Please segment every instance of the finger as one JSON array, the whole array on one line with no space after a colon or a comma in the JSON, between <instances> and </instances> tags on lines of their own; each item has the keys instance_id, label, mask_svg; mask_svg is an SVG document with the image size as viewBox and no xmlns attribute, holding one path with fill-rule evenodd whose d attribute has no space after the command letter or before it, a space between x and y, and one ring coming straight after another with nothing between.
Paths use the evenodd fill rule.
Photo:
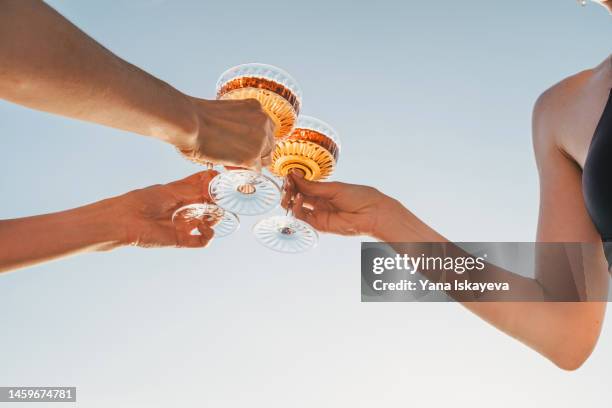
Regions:
<instances>
[{"instance_id":1,"label":"finger","mask_svg":"<svg viewBox=\"0 0 612 408\"><path fill-rule=\"evenodd\" d=\"M284 191L281 200L281 207L286 209L291 205L293 196L293 193L289 191Z\"/></svg>"},{"instance_id":2,"label":"finger","mask_svg":"<svg viewBox=\"0 0 612 408\"><path fill-rule=\"evenodd\" d=\"M203 200L208 202L212 200L210 196L209 190L209 186L211 182L219 173L218 171L211 169L203 173L199 186Z\"/></svg>"},{"instance_id":3,"label":"finger","mask_svg":"<svg viewBox=\"0 0 612 408\"><path fill-rule=\"evenodd\" d=\"M303 197L302 202L302 208L303 208L309 211L313 211L316 208L317 198L315 198L307 196L301 196Z\"/></svg>"},{"instance_id":4,"label":"finger","mask_svg":"<svg viewBox=\"0 0 612 408\"><path fill-rule=\"evenodd\" d=\"M296 192L295 191L293 183L290 178L286 178L284 185L283 183L283 188L281 200L281 205L283 208L287 208L290 204L292 200L292 199Z\"/></svg>"},{"instance_id":5,"label":"finger","mask_svg":"<svg viewBox=\"0 0 612 408\"><path fill-rule=\"evenodd\" d=\"M304 219L306 218L307 214L303 207L303 202L304 196L300 193L298 193L293 201L292 205L291 203L291 208L293 213L297 218Z\"/></svg>"},{"instance_id":6,"label":"finger","mask_svg":"<svg viewBox=\"0 0 612 408\"><path fill-rule=\"evenodd\" d=\"M169 183L168 184L174 194L180 202L192 202L201 201L209 198L208 195L208 186L210 182L218 173L216 170L208 170L207 171L199 172L191 175L183 179Z\"/></svg>"},{"instance_id":7,"label":"finger","mask_svg":"<svg viewBox=\"0 0 612 408\"><path fill-rule=\"evenodd\" d=\"M206 102L215 102L210 106L217 107L221 106L225 108L223 105L227 105L231 106L232 105L237 106L252 105L257 108L262 106L257 99L251 98L247 98L245 99L218 99L210 101L211 100L206 100ZM225 113L227 109L224 109L221 112Z\"/></svg>"},{"instance_id":8,"label":"finger","mask_svg":"<svg viewBox=\"0 0 612 408\"><path fill-rule=\"evenodd\" d=\"M328 200L319 198L320 197L307 196L302 194L302 206L307 212L318 211L333 211L334 206L330 204ZM293 205L292 201L288 198L281 202L281 206L286 209Z\"/></svg>"},{"instance_id":9,"label":"finger","mask_svg":"<svg viewBox=\"0 0 612 408\"><path fill-rule=\"evenodd\" d=\"M268 124L268 132L269 138L268 140L270 144L270 146L274 147L275 145L275 141L276 133L278 129L278 127L274 121L270 118L269 117Z\"/></svg>"},{"instance_id":10,"label":"finger","mask_svg":"<svg viewBox=\"0 0 612 408\"><path fill-rule=\"evenodd\" d=\"M303 172L292 170L290 176L295 186L295 189L305 195L322 197L323 198L330 199L337 195L339 183L335 182L318 182L306 180L303 176Z\"/></svg>"},{"instance_id":11,"label":"finger","mask_svg":"<svg viewBox=\"0 0 612 408\"><path fill-rule=\"evenodd\" d=\"M323 220L329 216L329 212L325 211L308 211L304 205L304 197L302 194L298 193L292 206L292 212L295 217L306 222L316 229L321 231L325 230Z\"/></svg>"},{"instance_id":12,"label":"finger","mask_svg":"<svg viewBox=\"0 0 612 408\"><path fill-rule=\"evenodd\" d=\"M210 169L201 173L200 180L195 182L195 184L191 186L197 190L198 188L202 198L206 201L210 201L209 190L209 185L212 180L220 173L214 169Z\"/></svg>"},{"instance_id":13,"label":"finger","mask_svg":"<svg viewBox=\"0 0 612 408\"><path fill-rule=\"evenodd\" d=\"M181 248L201 248L207 245L210 240L209 236L205 237L201 233L193 234L190 232L180 230L176 229L176 247Z\"/></svg>"},{"instance_id":14,"label":"finger","mask_svg":"<svg viewBox=\"0 0 612 408\"><path fill-rule=\"evenodd\" d=\"M214 231L212 227L205 222L197 221L198 220L182 224L175 229L176 243L177 247L194 248L207 247L214 236Z\"/></svg>"},{"instance_id":15,"label":"finger","mask_svg":"<svg viewBox=\"0 0 612 408\"><path fill-rule=\"evenodd\" d=\"M314 207L306 202L306 197L300 193L298 193L292 205L292 212L303 219L305 219L314 211Z\"/></svg>"},{"instance_id":16,"label":"finger","mask_svg":"<svg viewBox=\"0 0 612 408\"><path fill-rule=\"evenodd\" d=\"M254 160L246 166L249 169L256 172L260 173L262 169L262 165L261 160L260 158Z\"/></svg>"},{"instance_id":17,"label":"finger","mask_svg":"<svg viewBox=\"0 0 612 408\"><path fill-rule=\"evenodd\" d=\"M300 193L302 197L302 207L308 210L321 209L330 210L330 204L328 200L320 197L310 196ZM292 205L293 200L298 193L289 178L284 185L283 190L283 194L281 200L281 206L285 209Z\"/></svg>"},{"instance_id":18,"label":"finger","mask_svg":"<svg viewBox=\"0 0 612 408\"><path fill-rule=\"evenodd\" d=\"M261 154L262 160L267 158L271 159L272 154L276 146L276 140L275 136L276 132L276 126L273 120L268 116L265 127L265 131L266 137L262 146Z\"/></svg>"},{"instance_id":19,"label":"finger","mask_svg":"<svg viewBox=\"0 0 612 408\"><path fill-rule=\"evenodd\" d=\"M267 136L260 152L260 156L263 158L264 157L271 157L273 150L275 147L275 142L273 134Z\"/></svg>"},{"instance_id":20,"label":"finger","mask_svg":"<svg viewBox=\"0 0 612 408\"><path fill-rule=\"evenodd\" d=\"M187 235L192 234L192 231L197 230L197 227L203 222L197 218L186 218L188 219L183 219L179 222L175 222L173 226L177 234Z\"/></svg>"},{"instance_id":21,"label":"finger","mask_svg":"<svg viewBox=\"0 0 612 408\"><path fill-rule=\"evenodd\" d=\"M245 98L247 99L242 99L242 104L248 106L252 107L254 109L263 109L261 104L260 101L254 98Z\"/></svg>"},{"instance_id":22,"label":"finger","mask_svg":"<svg viewBox=\"0 0 612 408\"><path fill-rule=\"evenodd\" d=\"M201 223L210 228L212 228L216 225L221 221L222 217L217 214L208 214L204 216Z\"/></svg>"},{"instance_id":23,"label":"finger","mask_svg":"<svg viewBox=\"0 0 612 408\"><path fill-rule=\"evenodd\" d=\"M172 185L170 186L184 184L192 185L196 185L199 183L203 176L206 171L201 171L196 173L195 173L188 176L184 178L168 183L168 185Z\"/></svg>"},{"instance_id":24,"label":"finger","mask_svg":"<svg viewBox=\"0 0 612 408\"><path fill-rule=\"evenodd\" d=\"M215 177L220 173L214 169L210 169L203 172L200 172L200 183L205 183L207 186L214 177Z\"/></svg>"},{"instance_id":25,"label":"finger","mask_svg":"<svg viewBox=\"0 0 612 408\"><path fill-rule=\"evenodd\" d=\"M255 161L257 160L252 160L252 161L241 163L241 166L225 166L228 170L231 169L254 170L255 166Z\"/></svg>"},{"instance_id":26,"label":"finger","mask_svg":"<svg viewBox=\"0 0 612 408\"><path fill-rule=\"evenodd\" d=\"M214 237L214 229L209 226L205 224L201 224L203 225L198 226L198 230L200 233L200 240L202 244L202 247L206 247L210 244Z\"/></svg>"},{"instance_id":27,"label":"finger","mask_svg":"<svg viewBox=\"0 0 612 408\"><path fill-rule=\"evenodd\" d=\"M271 165L272 163L272 159L271 155L266 156L261 158L261 163L263 167L267 167Z\"/></svg>"}]
</instances>

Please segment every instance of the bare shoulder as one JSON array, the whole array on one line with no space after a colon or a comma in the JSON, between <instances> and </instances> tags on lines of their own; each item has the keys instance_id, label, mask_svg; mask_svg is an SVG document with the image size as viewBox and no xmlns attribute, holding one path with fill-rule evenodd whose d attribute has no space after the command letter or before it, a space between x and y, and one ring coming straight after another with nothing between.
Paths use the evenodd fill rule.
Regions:
<instances>
[{"instance_id":1,"label":"bare shoulder","mask_svg":"<svg viewBox=\"0 0 612 408\"><path fill-rule=\"evenodd\" d=\"M533 141L537 160L547 157L558 157L559 153L580 167L584 166L591 140L609 96L610 89L612 85L612 59L609 57L591 69L585 70L564 79L543 92L535 103L533 114Z\"/></svg>"},{"instance_id":2,"label":"bare shoulder","mask_svg":"<svg viewBox=\"0 0 612 408\"><path fill-rule=\"evenodd\" d=\"M593 110L592 105L596 104L595 99L594 84L598 82L598 68L585 70L566 78L550 87L540 95L534 106L533 113L533 140L536 159L561 154L582 166L591 134L590 123L596 119L588 112Z\"/></svg>"},{"instance_id":3,"label":"bare shoulder","mask_svg":"<svg viewBox=\"0 0 612 408\"><path fill-rule=\"evenodd\" d=\"M595 73L593 69L585 70L566 78L555 84L543 92L538 98L534 106L533 116L534 122L545 120L552 115L557 119L559 114L574 106L576 101L581 94L585 84L589 82Z\"/></svg>"}]
</instances>

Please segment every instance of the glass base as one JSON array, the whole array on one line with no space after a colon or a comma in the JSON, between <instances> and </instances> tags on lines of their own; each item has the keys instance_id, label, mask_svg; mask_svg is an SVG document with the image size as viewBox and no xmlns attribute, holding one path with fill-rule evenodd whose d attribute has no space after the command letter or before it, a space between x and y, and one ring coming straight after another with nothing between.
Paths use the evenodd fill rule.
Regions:
<instances>
[{"instance_id":1,"label":"glass base","mask_svg":"<svg viewBox=\"0 0 612 408\"><path fill-rule=\"evenodd\" d=\"M279 252L290 253L298 253L307 251L315 247L318 242L318 234L309 224L294 217L290 216L274 216L262 220L255 224L253 228L253 232L255 237L259 243L268 248Z\"/></svg>"},{"instance_id":2,"label":"glass base","mask_svg":"<svg viewBox=\"0 0 612 408\"><path fill-rule=\"evenodd\" d=\"M280 203L281 191L278 185L271 179L259 173L248 170L231 170L217 175L209 184L209 193L212 200L219 206L226 210L242 215L258 215L266 213L272 210Z\"/></svg>"},{"instance_id":3,"label":"glass base","mask_svg":"<svg viewBox=\"0 0 612 408\"><path fill-rule=\"evenodd\" d=\"M172 220L173 224L184 223L190 223L196 221L215 223L212 228L215 233L214 237L218 238L226 236L237 230L240 224L238 216L211 203L198 203L187 205L179 208L173 213ZM190 235L200 235L199 229L195 228L190 231Z\"/></svg>"}]
</instances>

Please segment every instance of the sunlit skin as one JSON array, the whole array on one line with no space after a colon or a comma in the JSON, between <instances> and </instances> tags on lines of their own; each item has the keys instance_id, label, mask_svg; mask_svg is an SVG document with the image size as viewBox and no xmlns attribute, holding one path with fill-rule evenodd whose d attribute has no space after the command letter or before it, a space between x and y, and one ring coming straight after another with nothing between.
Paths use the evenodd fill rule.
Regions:
<instances>
[{"instance_id":1,"label":"sunlit skin","mask_svg":"<svg viewBox=\"0 0 612 408\"><path fill-rule=\"evenodd\" d=\"M155 138L173 145L193 160L256 168L268 164L274 143L274 126L256 101L214 101L189 96L121 59L97 43L44 3L36 0L0 0L0 98L35 109L104 125ZM108 250L127 245L147 247L204 247L212 240L211 226L198 223L177 229L171 222L172 211L184 204L206 200L206 185L214 173L205 171L170 184L153 186L71 210L26 218L0 221L0 272L21 268L79 253ZM568 78L546 91L535 104L533 119L533 140L540 180L540 210L537 238L538 242L601 242L584 205L581 188L581 173L589 144L612 83L612 67L610 58L597 66ZM396 200L370 187L335 182L319 183L306 181L298 174L291 175L287 187L291 192L283 201L284 207L289 205L288 196L296 196L292 204L295 215L322 231L346 235L367 235L386 242L441 241L447 240ZM597 342L605 312L605 303L463 303L466 307L490 323L528 345L564 369L576 369L587 359ZM601 251L590 281L601 286L608 283L606 262ZM559 277L537 276L533 283L538 288ZM612 13L612 1L595 1ZM202 235L194 236L189 233L196 226Z\"/></svg>"},{"instance_id":2,"label":"sunlit skin","mask_svg":"<svg viewBox=\"0 0 612 408\"><path fill-rule=\"evenodd\" d=\"M171 144L191 160L201 163L210 162L259 169L269 163L274 141L274 125L257 100L225 101L207 100L187 95L118 57L85 34L41 0L0 0L0 98L35 109L108 126L155 138ZM169 184L150 187L68 211L20 219L0 221L0 272L25 267L77 253L110 249L125 245L148 247L204 247L213 236L209 225L184 225L189 230L175 229L171 221L172 212L181 205L201 201L203 184L207 185L211 172ZM194 227L200 228L201 236L188 235Z\"/></svg>"},{"instance_id":3,"label":"sunlit skin","mask_svg":"<svg viewBox=\"0 0 612 408\"><path fill-rule=\"evenodd\" d=\"M36 0L0 0L0 98L32 108L104 125L159 139L175 146L191 159L203 163L208 161L251 168L259 168L268 164L274 143L274 124L256 100L239 100L217 101L189 96L131 64L121 59L92 39L43 2Z\"/></svg>"},{"instance_id":4,"label":"sunlit skin","mask_svg":"<svg viewBox=\"0 0 612 408\"><path fill-rule=\"evenodd\" d=\"M209 201L208 184L217 173L213 170L194 174L184 179L166 184L147 187L81 207L61 212L16 219L0 220L0 273L26 267L80 253L111 250L122 246L192 248L206 247L214 235L212 225L196 220L175 226L171 220L173 212L178 208L187 204ZM194 228L199 229L200 235L190 235Z\"/></svg>"},{"instance_id":5,"label":"sunlit skin","mask_svg":"<svg viewBox=\"0 0 612 408\"><path fill-rule=\"evenodd\" d=\"M591 0L595 3L597 3L604 7L612 14L612 0Z\"/></svg>"},{"instance_id":6,"label":"sunlit skin","mask_svg":"<svg viewBox=\"0 0 612 408\"><path fill-rule=\"evenodd\" d=\"M612 56L600 64L565 79L544 92L535 103L533 114L533 143L540 181L540 200L537 242L577 242L596 243L595 248L601 248L600 237L585 207L582 191L582 171L591 140L608 98L612 84ZM371 187L337 182L313 182L305 180L299 171L291 175L282 204L286 209L290 204L296 217L307 222L320 231L345 235L363 235L387 242L447 242L446 238L421 220L401 203ZM463 305L491 324L537 351L563 369L575 370L585 362L596 345L601 329L606 307L605 302L557 303L548 302L468 303ZM586 271L587 290L607 291L609 278L605 256L601 249L593 257L591 266ZM544 292L559 279L572 279L572 276L560 276L538 270L530 284L534 292ZM612 10L612 2L597 2Z\"/></svg>"}]
</instances>

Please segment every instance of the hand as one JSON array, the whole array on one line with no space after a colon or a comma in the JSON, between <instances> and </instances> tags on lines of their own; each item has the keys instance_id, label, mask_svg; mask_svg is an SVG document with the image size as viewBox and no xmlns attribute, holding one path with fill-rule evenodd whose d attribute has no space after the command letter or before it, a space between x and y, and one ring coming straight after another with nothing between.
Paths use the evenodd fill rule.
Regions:
<instances>
[{"instance_id":1,"label":"hand","mask_svg":"<svg viewBox=\"0 0 612 408\"><path fill-rule=\"evenodd\" d=\"M213 237L214 232L209 224L197 220L176 228L171 219L174 211L184 205L209 201L208 190L208 183L218 173L210 169L209 171L197 173L183 179L163 185L155 185L142 189L133 191L115 198L121 223L125 227L124 236L124 244L142 247L180 247L193 248L206 247ZM190 232L196 227L202 235L191 235Z\"/></svg>"},{"instance_id":2,"label":"hand","mask_svg":"<svg viewBox=\"0 0 612 408\"><path fill-rule=\"evenodd\" d=\"M195 111L197 125L195 134L184 140L175 143L177 147L188 159L203 164L208 162L233 166L244 167L259 170L270 163L273 149L275 145L274 135L275 127L271 119L263 110L259 102L254 99L240 100L225 100L215 101L191 98Z\"/></svg>"},{"instance_id":3,"label":"hand","mask_svg":"<svg viewBox=\"0 0 612 408\"><path fill-rule=\"evenodd\" d=\"M380 221L381 213L385 211L385 207L393 200L372 187L336 182L315 182L304 179L302 173L298 171L292 171L287 181L282 204L285 209L290 205L295 217L305 221L318 230L343 235L373 235Z\"/></svg>"}]
</instances>

